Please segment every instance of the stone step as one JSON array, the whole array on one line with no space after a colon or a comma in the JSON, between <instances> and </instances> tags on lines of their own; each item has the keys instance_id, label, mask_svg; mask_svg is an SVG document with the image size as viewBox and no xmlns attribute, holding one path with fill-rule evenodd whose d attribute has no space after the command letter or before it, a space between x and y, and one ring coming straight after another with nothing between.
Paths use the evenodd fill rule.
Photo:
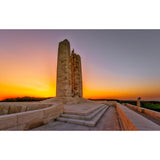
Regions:
<instances>
[{"instance_id":1,"label":"stone step","mask_svg":"<svg viewBox=\"0 0 160 160\"><path fill-rule=\"evenodd\" d=\"M64 114L69 114L80 115L84 116L88 115L93 112L97 110L97 109L103 107L101 106L105 106L105 104L98 104L95 106L91 107L91 105L88 109L88 106L85 106L85 103L82 107L78 106L78 108L74 109L76 108L72 108L68 110L69 109L64 109Z\"/></svg>"},{"instance_id":2,"label":"stone step","mask_svg":"<svg viewBox=\"0 0 160 160\"><path fill-rule=\"evenodd\" d=\"M110 106L105 106L94 118L88 121L88 120L75 119L71 118L59 117L57 119L58 121L62 121L72 123L83 125L89 126L93 126L92 127L96 125L96 124L103 115L105 112L109 107Z\"/></svg>"},{"instance_id":3,"label":"stone step","mask_svg":"<svg viewBox=\"0 0 160 160\"><path fill-rule=\"evenodd\" d=\"M105 105L104 105L100 108L99 108L88 115L82 115L68 114L61 114L61 118L62 117L74 119L88 120L91 120L93 118L101 111L107 106Z\"/></svg>"}]
</instances>

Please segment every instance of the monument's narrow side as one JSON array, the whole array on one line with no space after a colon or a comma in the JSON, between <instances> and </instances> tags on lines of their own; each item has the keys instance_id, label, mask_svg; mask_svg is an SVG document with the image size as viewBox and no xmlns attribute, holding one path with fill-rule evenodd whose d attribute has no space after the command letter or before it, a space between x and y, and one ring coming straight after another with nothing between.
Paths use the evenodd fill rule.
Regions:
<instances>
[{"instance_id":1,"label":"monument's narrow side","mask_svg":"<svg viewBox=\"0 0 160 160\"><path fill-rule=\"evenodd\" d=\"M56 87L56 96L59 97L71 97L72 95L71 77L71 67L70 50L70 45L69 41L65 39L65 40L59 43L58 51L57 66L57 79L56 84L57 82Z\"/></svg>"},{"instance_id":2,"label":"monument's narrow side","mask_svg":"<svg viewBox=\"0 0 160 160\"><path fill-rule=\"evenodd\" d=\"M57 66L57 78L56 93L56 97L81 97L83 96L82 89L82 77L81 62L81 58L78 54L74 53L74 49L70 55L70 45L69 41L65 39L65 40L59 43L58 51Z\"/></svg>"},{"instance_id":3,"label":"monument's narrow side","mask_svg":"<svg viewBox=\"0 0 160 160\"><path fill-rule=\"evenodd\" d=\"M79 93L80 97L83 97L83 92L82 79L82 71L81 62L81 58L78 54L79 58L79 72L80 76L80 80L79 84L80 82Z\"/></svg>"},{"instance_id":4,"label":"monument's narrow side","mask_svg":"<svg viewBox=\"0 0 160 160\"><path fill-rule=\"evenodd\" d=\"M81 64L81 60L80 56L73 52L75 51L73 49L71 56L71 65L72 81L72 88L73 96L83 97L82 96L82 79Z\"/></svg>"}]
</instances>

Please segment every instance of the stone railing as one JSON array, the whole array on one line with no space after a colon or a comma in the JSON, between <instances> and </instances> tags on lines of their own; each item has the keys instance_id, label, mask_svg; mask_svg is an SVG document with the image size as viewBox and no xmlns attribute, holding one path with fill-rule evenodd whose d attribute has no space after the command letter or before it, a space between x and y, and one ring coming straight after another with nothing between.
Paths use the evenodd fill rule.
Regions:
<instances>
[{"instance_id":1,"label":"stone railing","mask_svg":"<svg viewBox=\"0 0 160 160\"><path fill-rule=\"evenodd\" d=\"M124 130L137 130L137 128L135 126L123 111L122 109L123 105L119 103L116 103L116 107L121 123Z\"/></svg>"},{"instance_id":2,"label":"stone railing","mask_svg":"<svg viewBox=\"0 0 160 160\"><path fill-rule=\"evenodd\" d=\"M64 108L63 104L55 104L51 106L43 109L41 109L30 111L18 113L3 115L0 116L0 130L28 130L37 127L41 125L46 124L52 121L58 117L63 113Z\"/></svg>"},{"instance_id":3,"label":"stone railing","mask_svg":"<svg viewBox=\"0 0 160 160\"><path fill-rule=\"evenodd\" d=\"M140 107L138 107L134 105L128 104L129 103L125 104L126 106L130 108L139 112L144 113L152 117L160 120L160 112L158 112L148 109Z\"/></svg>"}]
</instances>

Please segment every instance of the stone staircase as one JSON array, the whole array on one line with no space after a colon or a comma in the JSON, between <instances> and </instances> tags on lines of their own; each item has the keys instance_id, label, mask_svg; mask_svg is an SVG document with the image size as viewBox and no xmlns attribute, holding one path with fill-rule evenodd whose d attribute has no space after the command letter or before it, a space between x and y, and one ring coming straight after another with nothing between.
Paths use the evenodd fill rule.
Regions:
<instances>
[{"instance_id":1,"label":"stone staircase","mask_svg":"<svg viewBox=\"0 0 160 160\"><path fill-rule=\"evenodd\" d=\"M73 114L71 114L65 113L61 114L61 116L57 118L57 121L61 121L70 123L81 124L79 125L93 126L91 127L95 126L100 119L109 107L110 106L104 105L100 106L102 107L96 108L98 109L91 111L93 112L86 114L88 115L82 115L77 113Z\"/></svg>"}]
</instances>

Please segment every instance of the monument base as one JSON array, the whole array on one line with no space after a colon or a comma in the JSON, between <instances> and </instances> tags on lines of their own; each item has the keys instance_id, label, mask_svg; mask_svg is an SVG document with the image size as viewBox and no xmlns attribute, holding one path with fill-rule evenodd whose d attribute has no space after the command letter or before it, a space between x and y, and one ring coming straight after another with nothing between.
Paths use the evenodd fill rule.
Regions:
<instances>
[{"instance_id":1,"label":"monument base","mask_svg":"<svg viewBox=\"0 0 160 160\"><path fill-rule=\"evenodd\" d=\"M59 103L64 104L76 104L90 102L90 100L84 98L78 97L53 97L55 98L51 98L46 100L41 101L41 103L52 103L61 104Z\"/></svg>"}]
</instances>

